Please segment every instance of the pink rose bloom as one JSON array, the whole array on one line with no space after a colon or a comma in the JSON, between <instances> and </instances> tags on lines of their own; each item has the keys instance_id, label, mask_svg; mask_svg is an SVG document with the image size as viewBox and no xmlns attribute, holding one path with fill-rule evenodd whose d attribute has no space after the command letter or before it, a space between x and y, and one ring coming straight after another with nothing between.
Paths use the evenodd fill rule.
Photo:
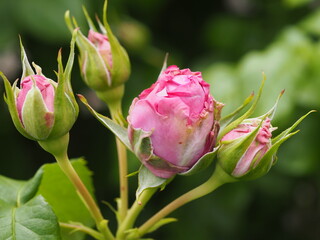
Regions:
<instances>
[{"instance_id":1,"label":"pink rose bloom","mask_svg":"<svg viewBox=\"0 0 320 240\"><path fill-rule=\"evenodd\" d=\"M237 177L245 174L249 169L253 160L254 162L254 167L258 164L265 154L271 147L271 139L272 135L271 132L275 129L271 127L270 119L268 117L262 124L261 128L259 130L258 134L245 153L240 159L237 164L233 171L232 175ZM254 120L247 123L243 123L233 130L228 133L222 138L222 142L237 139L248 134L253 131L257 128L261 120L257 120L253 119Z\"/></svg>"},{"instance_id":2,"label":"pink rose bloom","mask_svg":"<svg viewBox=\"0 0 320 240\"><path fill-rule=\"evenodd\" d=\"M146 132L151 133L151 141L153 150L153 154L160 158L166 164L151 164L148 157L138 156L143 164L158 177L168 178L178 173L184 172L188 170L205 154L213 150L213 146L215 145L216 135L213 131L213 127L215 122L214 113L215 99L210 95L209 84L203 80L200 72L192 72L188 69L184 69L180 70L177 66L169 66L159 77L157 81L152 86L141 93L138 98L134 99L129 111L128 121L129 123L129 138L132 142L134 131L141 129Z\"/></svg>"},{"instance_id":3,"label":"pink rose bloom","mask_svg":"<svg viewBox=\"0 0 320 240\"><path fill-rule=\"evenodd\" d=\"M34 84L34 81L36 87L40 92L42 96L43 101L47 109L47 112L53 113L54 109L54 101L55 91L54 87L48 79L43 76L39 75L32 75L27 77L26 77L21 81L20 86L20 90L17 96L16 101L17 110L19 115L20 120L23 124L23 109L26 98L28 94L32 88ZM53 122L53 119L49 118L47 119L48 127L52 127L51 126ZM51 117L53 115L51 114L50 114Z\"/></svg>"},{"instance_id":4,"label":"pink rose bloom","mask_svg":"<svg viewBox=\"0 0 320 240\"><path fill-rule=\"evenodd\" d=\"M110 45L108 37L100 33L90 30L89 29L88 37L89 41L94 44L104 61L111 69L113 63L112 58L111 45Z\"/></svg>"}]
</instances>

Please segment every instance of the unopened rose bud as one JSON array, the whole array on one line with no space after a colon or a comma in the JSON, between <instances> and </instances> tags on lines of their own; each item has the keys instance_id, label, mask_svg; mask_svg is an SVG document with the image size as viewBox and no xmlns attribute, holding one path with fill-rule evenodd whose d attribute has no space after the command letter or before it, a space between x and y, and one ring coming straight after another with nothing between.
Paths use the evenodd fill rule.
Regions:
<instances>
[{"instance_id":1,"label":"unopened rose bud","mask_svg":"<svg viewBox=\"0 0 320 240\"><path fill-rule=\"evenodd\" d=\"M0 74L4 80L6 93L5 99L8 105L11 116L14 123L18 130L25 136L33 140L40 141L45 141L62 137L69 132L77 117L78 113L78 107L71 88L70 77L74 54L73 50L74 42L73 38L70 55L65 71L63 69L61 59L61 54L59 51L58 60L59 69L57 74L58 78L58 83L44 76L41 71L41 68L35 64L33 64L37 73L34 72L29 63L22 44L21 46L23 73L21 78L20 87L17 87L17 81L11 87L9 82L3 74Z\"/></svg>"},{"instance_id":2,"label":"unopened rose bud","mask_svg":"<svg viewBox=\"0 0 320 240\"><path fill-rule=\"evenodd\" d=\"M314 111L311 111L296 121L292 126L281 133L272 139L272 132L277 128L271 127L271 119L268 118L269 115L273 115L276 108L277 102L276 105L266 114L260 117L245 120L232 130L225 134L220 141L220 146L217 155L218 163L225 172L236 180L251 180L265 175L275 163L277 159L276 154L281 144L298 132L292 132L297 125L307 116Z\"/></svg>"},{"instance_id":3,"label":"unopened rose bud","mask_svg":"<svg viewBox=\"0 0 320 240\"><path fill-rule=\"evenodd\" d=\"M56 83L49 79L43 76L39 75L31 75L21 80L20 87L16 99L16 105L20 120L26 132L30 134L33 138L38 139L46 139L49 135L53 126L54 120L54 100Z\"/></svg>"},{"instance_id":4,"label":"unopened rose bud","mask_svg":"<svg viewBox=\"0 0 320 240\"><path fill-rule=\"evenodd\" d=\"M228 133L222 138L221 142L221 146L218 152L218 158L229 174L236 178L244 176L246 174L257 166L265 155L267 151L271 148L271 142L272 132L274 129L271 125L269 117L262 122L262 120L258 118L255 119L248 119L243 122L234 129ZM274 156L271 156L269 160L265 163L269 166L266 168L270 168L273 162Z\"/></svg>"},{"instance_id":5,"label":"unopened rose bud","mask_svg":"<svg viewBox=\"0 0 320 240\"><path fill-rule=\"evenodd\" d=\"M188 69L181 70L176 66L170 66L161 73L156 83L141 93L138 98L134 99L129 111L128 121L129 125L128 130L129 138L134 150L142 163L153 173L158 177L169 178L178 173L182 173L187 171L205 154L213 150L215 144L218 128L218 124L215 113L220 114L220 107L216 107L217 103L210 94L209 85L203 80L200 72L192 72ZM148 144L141 143L138 137L139 131L151 138L151 152L146 152L146 148L150 147Z\"/></svg>"},{"instance_id":6,"label":"unopened rose bud","mask_svg":"<svg viewBox=\"0 0 320 240\"><path fill-rule=\"evenodd\" d=\"M79 61L82 77L86 84L96 92L99 98L100 98L108 104L112 104L122 99L124 88L124 83L127 81L130 74L130 62L125 49L121 45L117 39L113 34L109 25L106 19L106 4L105 2L103 25L98 19L98 23L100 30L98 30L89 16L85 8L83 9L90 29L86 38L79 28L77 32L76 43L79 49L80 54ZM67 11L65 15L65 20L71 32L78 28L77 24L75 19L70 17L69 11Z\"/></svg>"},{"instance_id":7,"label":"unopened rose bud","mask_svg":"<svg viewBox=\"0 0 320 240\"><path fill-rule=\"evenodd\" d=\"M106 35L100 34L102 33L94 32L94 31L90 29L88 34L88 38L91 43L95 46L100 54L106 65L107 66L109 66L109 68L112 68L112 55L111 48L109 40Z\"/></svg>"}]
</instances>

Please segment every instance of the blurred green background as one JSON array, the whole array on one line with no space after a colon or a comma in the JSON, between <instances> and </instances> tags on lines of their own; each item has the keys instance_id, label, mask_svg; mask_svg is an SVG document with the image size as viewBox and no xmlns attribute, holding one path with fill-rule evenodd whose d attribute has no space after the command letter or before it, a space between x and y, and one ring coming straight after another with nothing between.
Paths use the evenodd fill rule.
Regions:
<instances>
[{"instance_id":1,"label":"blurred green background","mask_svg":"<svg viewBox=\"0 0 320 240\"><path fill-rule=\"evenodd\" d=\"M264 71L267 77L267 83L256 115L270 109L281 89L286 89L273 124L279 128L274 134L279 133L311 109L320 110L320 1L304 0L271 0L267 1L249 0L183 1L171 0L109 0L108 19L114 31L128 51L132 65L132 75L126 86L126 95L124 101L125 114L133 98L155 81L161 68L165 53L169 52L169 63L203 73L204 79L210 83L214 97L225 104L224 115L242 103L244 98L259 87ZM181 220L163 227L152 235L155 239L213 240L246 239L288 239L293 240L320 239L320 150L319 145L320 121L319 112L308 117L299 127L302 131L282 146L278 154L279 161L266 177L253 181L229 184L213 193L178 210L171 215ZM56 57L61 46L65 60L68 56L70 36L63 19L64 12L69 9L76 18L84 33L87 28L82 13L81 5L85 5L92 17L96 13L101 16L103 1L75 0L14 0L0 0L0 68L12 82L21 75L18 35L22 37L30 61L34 61L41 66L46 76L55 79L53 70L57 70ZM80 104L81 110L79 118L71 132L70 157L85 156L94 175L97 199L109 201L114 205L114 200L118 195L118 184L114 137ZM19 179L29 179L41 165L55 160L34 143L24 138L14 128L5 104L1 98L0 125L1 149L0 174ZM178 177L162 192L158 193L144 211L138 222L140 223L171 200L207 179L213 169L208 170L191 177ZM84 94L95 109L105 115L109 114L107 109L83 83L78 73L78 67L75 63L72 81L75 92ZM130 154L129 171L136 171L139 166L138 160ZM131 199L133 202L136 185L136 177L130 177ZM114 221L111 211L102 205L105 215Z\"/></svg>"}]
</instances>

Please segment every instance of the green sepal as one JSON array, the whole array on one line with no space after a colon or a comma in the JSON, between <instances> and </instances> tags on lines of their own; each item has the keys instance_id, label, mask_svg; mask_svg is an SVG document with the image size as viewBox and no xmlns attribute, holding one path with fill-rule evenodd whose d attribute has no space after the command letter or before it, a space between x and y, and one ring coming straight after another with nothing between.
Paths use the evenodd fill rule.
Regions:
<instances>
[{"instance_id":1,"label":"green sepal","mask_svg":"<svg viewBox=\"0 0 320 240\"><path fill-rule=\"evenodd\" d=\"M9 111L13 122L16 128L23 136L32 140L36 140L36 139L26 132L20 120L16 105L15 98L14 90L16 87L16 83L15 83L12 88L9 81L2 72L0 72L0 75L4 81L5 90L5 94L4 99L8 106Z\"/></svg>"},{"instance_id":2,"label":"green sepal","mask_svg":"<svg viewBox=\"0 0 320 240\"><path fill-rule=\"evenodd\" d=\"M24 48L22 42L21 38L20 36L20 41L21 55L22 69L23 71L21 79L22 80L26 77L32 75L34 75L35 74L29 62Z\"/></svg>"},{"instance_id":3,"label":"green sepal","mask_svg":"<svg viewBox=\"0 0 320 240\"><path fill-rule=\"evenodd\" d=\"M107 21L107 2L106 0L103 9L103 25L97 17L97 20L100 30L104 35L108 37L111 49L112 61L112 68L107 61L103 59L95 46L90 42L88 38L84 36L80 30L77 39L77 43L80 53L79 61L81 70L84 80L88 85L88 86L96 91L104 92L108 89L115 88L124 84L128 80L131 70L129 58L127 52L121 45L118 40L114 35ZM65 21L71 33L75 28L79 27L74 17L70 18L70 12L66 10L65 17ZM84 14L89 26L93 31L98 32L98 31L88 13L85 7L83 7Z\"/></svg>"},{"instance_id":4,"label":"green sepal","mask_svg":"<svg viewBox=\"0 0 320 240\"><path fill-rule=\"evenodd\" d=\"M257 164L253 161L250 166L250 167L247 172L243 175L239 177L235 177L238 179L245 180L252 180L260 177L268 173L271 167L276 163L277 159L276 154L279 148L282 144L283 143L294 135L299 132L299 130L294 132L292 132L299 123L303 120L310 114L316 111L312 110L307 113L300 118L289 128L284 131L276 137L271 140L272 144L268 151L267 151ZM276 108L277 104L277 102L274 106L267 114L263 115L265 119L267 117L268 117L273 114ZM279 95L278 101L281 96L283 92ZM263 120L260 121L263 122Z\"/></svg>"},{"instance_id":5,"label":"green sepal","mask_svg":"<svg viewBox=\"0 0 320 240\"><path fill-rule=\"evenodd\" d=\"M78 95L79 99L83 102L88 109L93 115L95 117L108 129L115 134L118 138L128 149L132 151L131 145L129 140L128 137L127 129L126 129L113 121L109 118L98 113L89 105L85 97L79 94Z\"/></svg>"},{"instance_id":6,"label":"green sepal","mask_svg":"<svg viewBox=\"0 0 320 240\"><path fill-rule=\"evenodd\" d=\"M107 62L103 60L102 56L100 54L94 44L90 42L88 38L84 36L82 32L78 29L78 25L74 17L71 19L69 10L65 12L65 21L70 31L74 33L75 31L77 32L76 41L80 54L79 59L80 71L83 78L87 85L91 88L96 91L102 91L106 90L111 87L112 81L111 83L110 68ZM89 27L96 32L98 32L86 9L83 7L84 14L87 20Z\"/></svg>"},{"instance_id":7,"label":"green sepal","mask_svg":"<svg viewBox=\"0 0 320 240\"><path fill-rule=\"evenodd\" d=\"M254 111L256 107L261 96L264 85L266 80L266 77L263 72L263 79L259 89L258 94L255 100L252 104L251 106L243 115L232 122L219 132L219 134L217 140L218 141L227 133L234 129L235 128L244 120L250 117Z\"/></svg>"},{"instance_id":8,"label":"green sepal","mask_svg":"<svg viewBox=\"0 0 320 240\"><path fill-rule=\"evenodd\" d=\"M53 113L49 112L44 102L43 98L39 89L33 83L33 86L28 92L26 96L21 115L22 115L22 119L24 126L25 131L29 133L34 139L41 140L47 139L52 129L53 119Z\"/></svg>"},{"instance_id":9,"label":"green sepal","mask_svg":"<svg viewBox=\"0 0 320 240\"><path fill-rule=\"evenodd\" d=\"M90 28L91 29L96 32L98 32L98 31L89 15L85 7L86 6L82 6L83 11L88 24Z\"/></svg>"},{"instance_id":10,"label":"green sepal","mask_svg":"<svg viewBox=\"0 0 320 240\"><path fill-rule=\"evenodd\" d=\"M150 137L152 134L152 132L147 132L141 129L132 129L131 144L132 148L134 152L140 159L144 159L147 160L151 158L153 154L153 149Z\"/></svg>"},{"instance_id":11,"label":"green sepal","mask_svg":"<svg viewBox=\"0 0 320 240\"><path fill-rule=\"evenodd\" d=\"M172 180L171 178L169 179L161 178L156 176L149 170L143 165L142 164L139 171L138 180L138 187L136 193L136 198L138 199L142 192L147 189L150 188L158 188L162 189Z\"/></svg>"},{"instance_id":12,"label":"green sepal","mask_svg":"<svg viewBox=\"0 0 320 240\"><path fill-rule=\"evenodd\" d=\"M247 106L252 100L254 96L254 93L251 93L244 101L241 106L239 106L236 110L224 117L219 121L220 125L220 130L224 129L234 118L237 114Z\"/></svg>"},{"instance_id":13,"label":"green sepal","mask_svg":"<svg viewBox=\"0 0 320 240\"><path fill-rule=\"evenodd\" d=\"M77 36L77 43L80 53L79 62L81 70L81 73L83 77L85 82L87 83L89 87L97 91L101 91L106 90L112 86L112 78L110 75L110 68L108 68L107 61L104 61L98 50L94 45L88 38L84 36L79 29Z\"/></svg>"},{"instance_id":14,"label":"green sepal","mask_svg":"<svg viewBox=\"0 0 320 240\"><path fill-rule=\"evenodd\" d=\"M272 144L274 144L279 141L295 129L308 115L314 112L317 112L314 110L309 111L307 114L306 114L299 118L292 126L285 130L276 137L272 139Z\"/></svg>"},{"instance_id":15,"label":"green sepal","mask_svg":"<svg viewBox=\"0 0 320 240\"><path fill-rule=\"evenodd\" d=\"M162 68L159 74L158 78L161 76L166 69L167 67L167 63L169 55L170 54L166 53L163 63Z\"/></svg>"},{"instance_id":16,"label":"green sepal","mask_svg":"<svg viewBox=\"0 0 320 240\"><path fill-rule=\"evenodd\" d=\"M112 84L112 86L116 86L121 85L127 81L129 77L131 70L130 61L128 55L126 51L121 45L118 40L114 35L107 21L107 7L108 1L106 0L105 1L103 9L103 23L107 33L107 36L109 40L111 47L113 66L111 70Z\"/></svg>"},{"instance_id":17,"label":"green sepal","mask_svg":"<svg viewBox=\"0 0 320 240\"><path fill-rule=\"evenodd\" d=\"M129 129L129 136L132 148L132 150L139 159L143 164L155 169L155 170L158 169L159 171L170 172L174 174L187 171L188 169L187 167L183 167L177 166L169 162L168 162L157 156L153 153L153 148L150 136L151 136L152 132L147 132L141 129L135 129L132 127L130 128Z\"/></svg>"},{"instance_id":18,"label":"green sepal","mask_svg":"<svg viewBox=\"0 0 320 240\"><path fill-rule=\"evenodd\" d=\"M71 11L67 10L64 15L64 18L67 26L70 32L71 32L72 34L76 27L77 29L78 27L78 25L74 17L73 16L71 20L70 13L70 12Z\"/></svg>"},{"instance_id":19,"label":"green sepal","mask_svg":"<svg viewBox=\"0 0 320 240\"><path fill-rule=\"evenodd\" d=\"M236 177L232 175L233 172L236 167L237 164L242 157L245 153L258 134L263 122L264 121L260 121L259 125L251 132L241 137L231 140L226 141L222 141L219 149L217 155L219 164L226 173L235 178L240 178L243 176Z\"/></svg>"},{"instance_id":20,"label":"green sepal","mask_svg":"<svg viewBox=\"0 0 320 240\"><path fill-rule=\"evenodd\" d=\"M69 56L65 70L63 68L62 62L61 51L59 51L57 60L58 62L58 71L57 75L58 79L58 84L55 92L54 107L54 118L55 120L53 128L48 138L55 138L60 137L64 135L69 132L77 118L79 112L79 108L74 96L71 85L71 72L74 60L74 48L76 37L76 32L74 32L72 38L70 46L70 52Z\"/></svg>"},{"instance_id":21,"label":"green sepal","mask_svg":"<svg viewBox=\"0 0 320 240\"><path fill-rule=\"evenodd\" d=\"M279 102L285 91L286 90L282 90L278 96L275 103L270 110L266 113L259 117L256 118L260 119L261 119L261 120L266 118L266 117L272 120L273 119L277 109L278 105Z\"/></svg>"},{"instance_id":22,"label":"green sepal","mask_svg":"<svg viewBox=\"0 0 320 240\"><path fill-rule=\"evenodd\" d=\"M279 140L279 141L272 145L272 146L265 154L256 166L250 166L250 168L247 172L247 173L242 176L241 177L242 180L252 180L260 177L268 173L271 167L275 164L276 154L281 144L288 139L297 133L298 131L289 134Z\"/></svg>"},{"instance_id":23,"label":"green sepal","mask_svg":"<svg viewBox=\"0 0 320 240\"><path fill-rule=\"evenodd\" d=\"M212 152L209 152L202 156L192 167L192 168L185 172L178 174L181 175L187 176L195 174L207 168L211 165L215 158L217 154L219 147L215 147Z\"/></svg>"}]
</instances>

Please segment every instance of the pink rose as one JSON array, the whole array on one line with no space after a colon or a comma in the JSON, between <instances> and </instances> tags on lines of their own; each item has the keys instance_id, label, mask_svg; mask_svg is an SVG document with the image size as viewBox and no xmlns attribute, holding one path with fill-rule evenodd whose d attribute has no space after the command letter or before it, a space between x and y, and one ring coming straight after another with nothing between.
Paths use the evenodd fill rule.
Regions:
<instances>
[{"instance_id":1,"label":"pink rose","mask_svg":"<svg viewBox=\"0 0 320 240\"><path fill-rule=\"evenodd\" d=\"M97 19L97 24L100 29L96 29L94 22L90 17L86 9L83 8L86 20L90 28L87 35L84 35L77 24L75 18L70 16L69 10L66 12L65 17L66 22L69 29L76 38L76 42L79 50L79 64L82 78L87 85L89 87L95 91L96 95L110 107L116 102L121 101L124 93L124 83L128 80L131 70L129 57L127 53L111 30L106 18L101 23L99 19Z\"/></svg>"},{"instance_id":2,"label":"pink rose","mask_svg":"<svg viewBox=\"0 0 320 240\"><path fill-rule=\"evenodd\" d=\"M24 136L35 141L45 141L59 138L67 134L70 130L78 116L78 106L72 91L70 80L72 66L74 59L74 51L75 37L72 38L71 45L71 49L67 64L65 68L63 66L61 52L58 56L58 63L57 82L45 77L42 73L41 67L33 63L34 71L31 67L22 44L21 45L21 55L23 72L20 81L20 86L17 86L17 80L12 86L7 78L2 74L0 74L4 81L5 91L5 99L9 109L11 117L17 130Z\"/></svg>"},{"instance_id":3,"label":"pink rose","mask_svg":"<svg viewBox=\"0 0 320 240\"><path fill-rule=\"evenodd\" d=\"M271 138L272 136L271 132L275 129L271 127L270 119L268 117L262 124L261 128L259 130L257 135L244 154L238 161L232 173L233 176L238 177L243 175L248 172L253 162L253 168L258 164L265 154L271 147ZM250 120L239 125L239 126L228 133L222 138L222 143L225 142L235 140L247 135L256 129L261 121L260 119L250 119Z\"/></svg>"},{"instance_id":4,"label":"pink rose","mask_svg":"<svg viewBox=\"0 0 320 240\"><path fill-rule=\"evenodd\" d=\"M94 31L90 29L88 34L88 38L90 42L94 44L104 61L111 69L112 67L112 62L113 64L112 57L111 46L109 40L107 36L100 33Z\"/></svg>"},{"instance_id":5,"label":"pink rose","mask_svg":"<svg viewBox=\"0 0 320 240\"><path fill-rule=\"evenodd\" d=\"M23 116L22 116L24 104L27 96L29 92L32 88L34 84L42 96L43 102L47 109L47 112L49 112L53 113L54 109L54 101L55 91L54 87L48 79L43 76L39 75L33 75L26 77L21 81L20 86L20 90L17 96L16 101L17 110L21 121L23 124ZM48 119L48 125L52 125L52 120Z\"/></svg>"},{"instance_id":6,"label":"pink rose","mask_svg":"<svg viewBox=\"0 0 320 240\"><path fill-rule=\"evenodd\" d=\"M215 124L214 113L215 101L210 94L209 88L209 84L203 80L200 72L192 72L188 69L184 69L180 70L177 66L170 66L161 74L156 82L152 86L141 93L138 98L134 99L129 111L128 121L129 123L129 138L132 144L134 144L134 132L140 129L150 134L153 154L160 158L161 161L150 161L153 157L144 155L138 156L144 165L158 177L169 178L175 174L187 171L206 153L212 151L215 144L217 129L213 130Z\"/></svg>"}]
</instances>

